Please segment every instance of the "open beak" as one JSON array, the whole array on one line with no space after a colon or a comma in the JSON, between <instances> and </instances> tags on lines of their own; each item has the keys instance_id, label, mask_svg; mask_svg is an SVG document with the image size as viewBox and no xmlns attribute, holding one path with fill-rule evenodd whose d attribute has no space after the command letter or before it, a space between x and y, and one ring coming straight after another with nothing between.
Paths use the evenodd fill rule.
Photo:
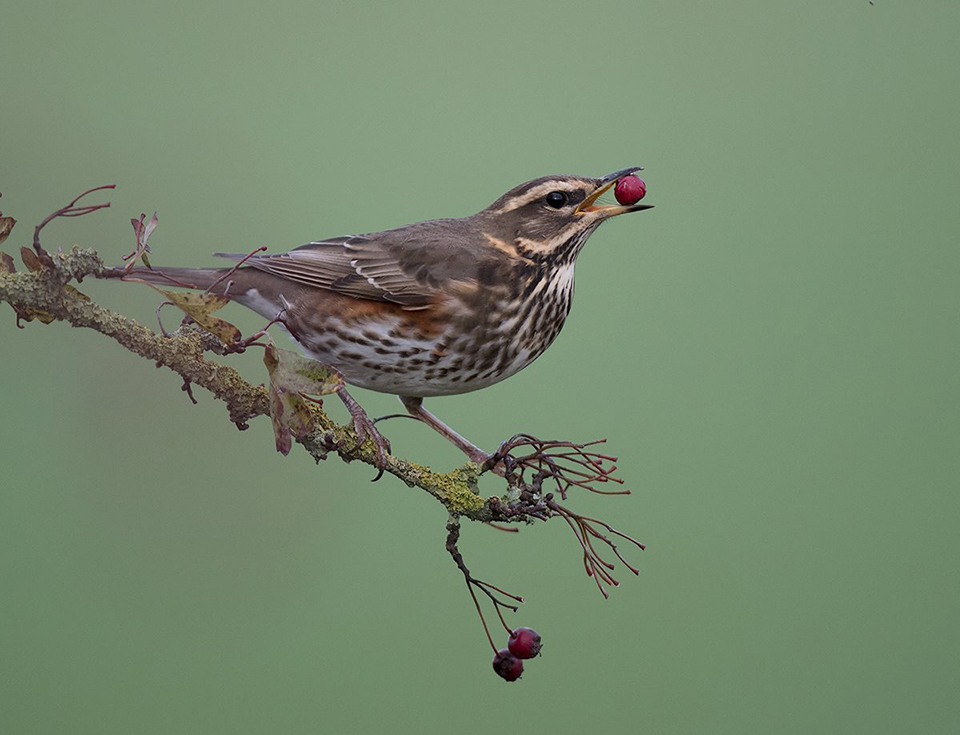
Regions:
<instances>
[{"instance_id":1,"label":"open beak","mask_svg":"<svg viewBox=\"0 0 960 735\"><path fill-rule=\"evenodd\" d=\"M577 208L576 213L581 214L599 212L605 217L610 217L630 212L645 210L653 207L654 205L645 204L625 205L608 205L595 203L601 196L613 187L622 178L635 172L643 170L643 167L632 167L619 170L609 174L597 180L597 187Z\"/></svg>"}]
</instances>

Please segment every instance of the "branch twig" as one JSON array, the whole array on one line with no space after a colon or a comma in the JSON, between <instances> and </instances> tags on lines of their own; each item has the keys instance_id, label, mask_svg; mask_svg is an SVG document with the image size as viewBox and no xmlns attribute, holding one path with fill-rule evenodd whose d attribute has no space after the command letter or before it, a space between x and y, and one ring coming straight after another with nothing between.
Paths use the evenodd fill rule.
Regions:
<instances>
[{"instance_id":1,"label":"branch twig","mask_svg":"<svg viewBox=\"0 0 960 735\"><path fill-rule=\"evenodd\" d=\"M58 217L76 217L85 215L111 206L111 202L95 205L76 206L80 199L94 192L109 189L115 189L116 185L112 184L95 187L83 192L66 205L50 214L35 227L33 241L33 246L37 255L45 266L51 267L52 262L40 242L40 234L45 226Z\"/></svg>"},{"instance_id":2,"label":"branch twig","mask_svg":"<svg viewBox=\"0 0 960 735\"><path fill-rule=\"evenodd\" d=\"M504 619L502 610L507 609L516 612L524 601L522 597L507 592L496 586L473 577L465 563L458 547L460 531L460 524L458 519L452 518L445 528L448 532L445 546L462 574L482 624L487 638L495 653L499 650L494 643L475 590L482 592L492 603L502 625L509 635L512 631Z\"/></svg>"}]
</instances>

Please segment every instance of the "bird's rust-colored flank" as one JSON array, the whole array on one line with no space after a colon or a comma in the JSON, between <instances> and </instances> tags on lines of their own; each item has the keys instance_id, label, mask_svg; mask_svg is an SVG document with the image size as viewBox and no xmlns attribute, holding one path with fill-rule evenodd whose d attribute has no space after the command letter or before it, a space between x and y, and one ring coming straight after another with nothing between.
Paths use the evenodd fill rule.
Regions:
<instances>
[{"instance_id":1,"label":"bird's rust-colored flank","mask_svg":"<svg viewBox=\"0 0 960 735\"><path fill-rule=\"evenodd\" d=\"M541 355L561 330L572 303L575 261L586 241L601 223L616 215L651 208L647 205L622 206L597 204L599 196L637 168L627 168L602 177L546 176L517 186L488 207L467 218L427 221L377 233L318 240L286 253L253 255L231 277L229 297L271 320L281 313L281 324L309 355L341 372L348 384L399 395L410 412L437 429L475 460L485 455L421 407L423 397L464 393L486 387L515 374ZM227 269L162 269L135 269L135 277L170 284L165 275L204 289L223 275ZM358 421L359 406L344 393L345 401Z\"/></svg>"}]
</instances>

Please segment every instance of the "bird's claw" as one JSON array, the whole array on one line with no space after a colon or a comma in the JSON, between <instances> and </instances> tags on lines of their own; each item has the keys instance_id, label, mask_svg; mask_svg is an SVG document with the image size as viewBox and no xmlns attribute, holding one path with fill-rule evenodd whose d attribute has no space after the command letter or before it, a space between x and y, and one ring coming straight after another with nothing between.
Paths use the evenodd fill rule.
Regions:
<instances>
[{"instance_id":1,"label":"bird's claw","mask_svg":"<svg viewBox=\"0 0 960 735\"><path fill-rule=\"evenodd\" d=\"M375 426L372 420L365 414L361 416L355 414L352 418L354 428L357 434L359 444L361 445L369 439L373 444L377 453L376 465L378 472L373 481L377 481L383 476L386 466L386 455L391 453L391 445L389 441Z\"/></svg>"},{"instance_id":2,"label":"bird's claw","mask_svg":"<svg viewBox=\"0 0 960 735\"><path fill-rule=\"evenodd\" d=\"M362 407L344 390L339 390L339 395L350 413L353 427L357 436L358 447L362 446L368 439L372 442L376 451L376 460L374 464L379 471L372 481L377 481L383 476L387 462L387 455L391 453L391 445L389 441L375 426L375 421L370 418Z\"/></svg>"}]
</instances>

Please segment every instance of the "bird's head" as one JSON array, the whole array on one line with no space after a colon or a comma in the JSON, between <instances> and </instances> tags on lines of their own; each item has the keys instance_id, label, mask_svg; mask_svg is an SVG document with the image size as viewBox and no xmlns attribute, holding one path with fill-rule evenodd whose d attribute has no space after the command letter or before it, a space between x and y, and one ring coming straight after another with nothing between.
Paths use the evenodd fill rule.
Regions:
<instances>
[{"instance_id":1,"label":"bird's head","mask_svg":"<svg viewBox=\"0 0 960 735\"><path fill-rule=\"evenodd\" d=\"M538 262L571 261L575 258L591 233L604 221L621 214L649 209L652 205L643 204L625 205L597 203L600 196L613 187L620 178L643 169L632 166L598 178L565 175L547 176L532 180L513 188L488 207L475 215L488 238L516 250L519 255Z\"/></svg>"}]
</instances>

